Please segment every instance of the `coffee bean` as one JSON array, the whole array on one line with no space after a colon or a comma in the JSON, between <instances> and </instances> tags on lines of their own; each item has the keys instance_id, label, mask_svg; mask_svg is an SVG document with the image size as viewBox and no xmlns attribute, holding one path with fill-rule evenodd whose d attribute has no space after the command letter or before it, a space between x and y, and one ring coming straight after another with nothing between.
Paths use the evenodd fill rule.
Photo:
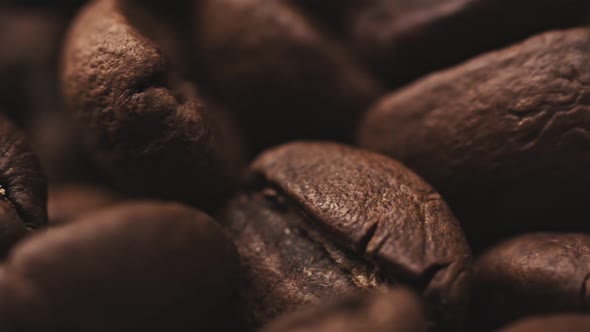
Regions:
<instances>
[{"instance_id":1,"label":"coffee bean","mask_svg":"<svg viewBox=\"0 0 590 332\"><path fill-rule=\"evenodd\" d=\"M382 99L367 115L361 129L360 144L398 159L422 176L441 192L461 221L469 240L479 246L515 232L560 229L588 229L585 217L588 207L586 199L590 193L590 175L586 170L590 164L588 131L590 127L589 90L585 88L590 82L589 31L583 28L544 33L520 44L479 57L460 66L429 76Z\"/></svg>"},{"instance_id":2,"label":"coffee bean","mask_svg":"<svg viewBox=\"0 0 590 332\"><path fill-rule=\"evenodd\" d=\"M198 211L181 205L150 202L136 202L122 205L89 215L73 223L53 228L30 238L14 249L5 265L0 268L0 320L4 331L217 331L222 321L232 319L225 315L228 302L236 284L238 257L234 246L221 229L210 217Z\"/></svg>"},{"instance_id":3,"label":"coffee bean","mask_svg":"<svg viewBox=\"0 0 590 332\"><path fill-rule=\"evenodd\" d=\"M4 256L12 245L25 235L28 230L39 228L47 223L46 203L47 199L47 185L46 180L41 170L38 159L34 155L24 134L4 117L0 115L0 256Z\"/></svg>"},{"instance_id":4,"label":"coffee bean","mask_svg":"<svg viewBox=\"0 0 590 332\"><path fill-rule=\"evenodd\" d=\"M361 295L350 296L322 305L315 306L284 316L263 329L262 332L354 332L360 331L369 332L414 332L427 331L427 327L422 306L416 295L405 289L400 288Z\"/></svg>"},{"instance_id":5,"label":"coffee bean","mask_svg":"<svg viewBox=\"0 0 590 332\"><path fill-rule=\"evenodd\" d=\"M424 1L404 0L382 0L352 1L332 0L326 1L292 0L315 12L325 20L365 58L372 66L375 73L391 84L396 85L407 82L425 74L459 63L471 57L486 51L496 49L543 31L580 25L588 21L589 2L585 0L569 0L558 2L547 0L512 1L508 0L483 1L473 0L428 0Z\"/></svg>"},{"instance_id":6,"label":"coffee bean","mask_svg":"<svg viewBox=\"0 0 590 332\"><path fill-rule=\"evenodd\" d=\"M520 236L502 243L486 252L476 263L473 290L475 325L479 325L486 320L496 325L525 316L554 312L587 311L589 307L588 278L590 274L590 235L574 233L563 234L547 233L535 233Z\"/></svg>"},{"instance_id":7,"label":"coffee bean","mask_svg":"<svg viewBox=\"0 0 590 332\"><path fill-rule=\"evenodd\" d=\"M93 1L82 11L73 24L66 43L63 61L62 86L66 104L95 159L118 187L139 195L178 199L203 206L229 189L235 183L241 162L233 152L238 149L239 142L228 140L223 127L230 124L218 122L217 109L197 94L193 85L183 80L157 43L144 34L139 26L133 25L126 14L132 10L130 3L113 0ZM152 26L152 30L158 30L157 18L146 14L143 26ZM140 21L142 17L133 15L132 22ZM139 16L145 12L137 8Z\"/></svg>"},{"instance_id":8,"label":"coffee bean","mask_svg":"<svg viewBox=\"0 0 590 332\"><path fill-rule=\"evenodd\" d=\"M258 148L294 139L313 138L347 139L351 141L354 126L360 114L382 91L380 85L334 40L302 12L287 1L241 0L207 0L198 2L195 19L197 52L205 78L214 95L225 100L238 115Z\"/></svg>"},{"instance_id":9,"label":"coffee bean","mask_svg":"<svg viewBox=\"0 0 590 332\"><path fill-rule=\"evenodd\" d=\"M20 131L0 115L0 331L21 332L364 331L556 331L590 330L587 312L590 240L586 197L590 197L590 116L590 30L578 26L590 16L590 3L584 0L491 0L319 0L91 0L75 15L84 0L8 0L0 5L0 64L0 111L26 130L33 149ZM183 202L217 214L220 224L201 211L167 200ZM243 161L262 151L245 171ZM477 250L478 263L473 267L471 249Z\"/></svg>"},{"instance_id":10,"label":"coffee bean","mask_svg":"<svg viewBox=\"0 0 590 332\"><path fill-rule=\"evenodd\" d=\"M457 221L444 201L432 188L404 166L383 156L333 143L306 142L289 144L269 150L256 159L251 166L252 177L256 180L256 188L239 195L228 204L221 218L233 234L243 261L242 297L254 325L265 323L279 314L309 303L315 303L330 296L369 289L386 284L406 284L423 293L429 303L435 320L442 325L455 325L459 319L467 296L467 283L470 277L470 251Z\"/></svg>"},{"instance_id":11,"label":"coffee bean","mask_svg":"<svg viewBox=\"0 0 590 332\"><path fill-rule=\"evenodd\" d=\"M49 225L56 225L69 223L85 215L105 208L122 200L117 194L104 187L89 185L77 184L65 184L50 187L48 198L48 208Z\"/></svg>"},{"instance_id":12,"label":"coffee bean","mask_svg":"<svg viewBox=\"0 0 590 332\"><path fill-rule=\"evenodd\" d=\"M586 332L590 330L590 316L586 315L564 314L565 315L560 315L540 317L531 318L520 321L508 327L501 329L500 332L561 332L565 331L570 332Z\"/></svg>"}]
</instances>

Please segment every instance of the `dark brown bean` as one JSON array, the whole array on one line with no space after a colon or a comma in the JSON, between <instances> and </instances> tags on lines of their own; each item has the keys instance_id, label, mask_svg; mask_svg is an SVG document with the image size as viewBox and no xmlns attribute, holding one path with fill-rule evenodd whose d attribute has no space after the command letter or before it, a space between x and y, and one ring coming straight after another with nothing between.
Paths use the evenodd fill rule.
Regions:
<instances>
[{"instance_id":1,"label":"dark brown bean","mask_svg":"<svg viewBox=\"0 0 590 332\"><path fill-rule=\"evenodd\" d=\"M0 256L5 255L10 247L22 237L28 230L39 228L47 223L47 214L46 210L47 198L47 185L46 180L41 170L38 159L34 155L24 134L5 118L0 115L0 241Z\"/></svg>"},{"instance_id":2,"label":"dark brown bean","mask_svg":"<svg viewBox=\"0 0 590 332\"><path fill-rule=\"evenodd\" d=\"M290 144L266 151L251 166L252 176L257 179L257 188L238 196L227 205L222 218L232 232L243 260L242 298L254 324L264 323L281 313L338 294L355 292L359 289L370 289L382 284L397 283L407 284L422 292L429 302L435 320L442 324L456 324L465 303L470 272L470 251L457 221L440 196L428 185L402 165L383 156L337 144L308 142Z\"/></svg>"},{"instance_id":3,"label":"dark brown bean","mask_svg":"<svg viewBox=\"0 0 590 332\"><path fill-rule=\"evenodd\" d=\"M475 320L472 324L479 325L486 321L495 326L519 318L536 314L559 312L588 311L590 302L589 284L588 277L590 273L590 235L575 233L564 234L546 233L534 233L520 236L502 243L486 252L476 263L473 291Z\"/></svg>"},{"instance_id":4,"label":"dark brown bean","mask_svg":"<svg viewBox=\"0 0 590 332\"><path fill-rule=\"evenodd\" d=\"M586 170L590 165L589 140L590 66L589 48L590 34L586 28L544 33L515 46L479 57L458 67L434 74L384 98L367 114L360 133L361 145L398 159L422 176L441 192L461 221L469 240L479 245L514 232L550 229L587 229L587 198L590 193L590 174Z\"/></svg>"},{"instance_id":5,"label":"dark brown bean","mask_svg":"<svg viewBox=\"0 0 590 332\"><path fill-rule=\"evenodd\" d=\"M366 0L362 1L330 0L326 1L290 0L302 4L330 22L373 67L374 72L393 85L406 82L433 71L457 64L478 54L505 46L535 34L553 29L578 26L588 21L589 2L585 0L568 0L557 2L550 0L526 0L522 1L500 0L491 1L471 0Z\"/></svg>"},{"instance_id":6,"label":"dark brown bean","mask_svg":"<svg viewBox=\"0 0 590 332\"><path fill-rule=\"evenodd\" d=\"M195 19L196 29L196 41L202 70L214 94L226 101L237 113L258 147L293 139L312 138L351 139L354 125L362 110L382 92L379 84L362 68L357 64L347 52L321 30L299 10L287 1L239 0L206 0L198 2Z\"/></svg>"},{"instance_id":7,"label":"dark brown bean","mask_svg":"<svg viewBox=\"0 0 590 332\"><path fill-rule=\"evenodd\" d=\"M322 305L313 306L280 318L263 329L262 332L356 332L360 331L367 332L427 332L427 326L422 306L416 295L408 290L400 288L391 290L384 290L363 295L350 296Z\"/></svg>"},{"instance_id":8,"label":"dark brown bean","mask_svg":"<svg viewBox=\"0 0 590 332\"><path fill-rule=\"evenodd\" d=\"M158 21L156 17L127 2L115 0L96 0L85 8L75 20L67 39L63 61L62 86L66 104L97 161L121 189L142 195L177 199L203 205L227 190L234 184L240 168L239 143L230 139L223 127L230 124L218 120L217 110L196 93L195 87L181 79L160 45L142 33L142 27L151 26L153 31L158 31ZM128 16L129 11L133 13L132 22ZM145 19L141 25L131 24Z\"/></svg>"},{"instance_id":9,"label":"dark brown bean","mask_svg":"<svg viewBox=\"0 0 590 332\"><path fill-rule=\"evenodd\" d=\"M590 315L563 314L565 315L560 315L530 318L520 321L508 327L499 330L499 332L580 332L585 332L590 331Z\"/></svg>"},{"instance_id":10,"label":"dark brown bean","mask_svg":"<svg viewBox=\"0 0 590 332\"><path fill-rule=\"evenodd\" d=\"M237 282L238 259L235 247L216 223L202 212L180 205L149 202L136 202L122 205L87 216L77 222L53 228L30 238L14 249L6 264L0 268L0 292L2 299L0 306L0 321L5 331L217 331L222 321L232 319L224 316L226 307Z\"/></svg>"}]
</instances>

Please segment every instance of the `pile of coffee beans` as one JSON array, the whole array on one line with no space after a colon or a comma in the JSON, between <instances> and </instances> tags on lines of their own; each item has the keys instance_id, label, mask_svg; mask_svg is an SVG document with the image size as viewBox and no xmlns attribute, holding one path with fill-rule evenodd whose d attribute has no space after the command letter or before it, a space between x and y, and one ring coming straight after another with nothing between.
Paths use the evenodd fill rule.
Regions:
<instances>
[{"instance_id":1,"label":"pile of coffee beans","mask_svg":"<svg viewBox=\"0 0 590 332\"><path fill-rule=\"evenodd\" d=\"M0 331L13 332L325 332L590 331L590 37L590 2L586 0L320 0L96 0L26 1L6 0L0 6Z\"/></svg>"}]
</instances>

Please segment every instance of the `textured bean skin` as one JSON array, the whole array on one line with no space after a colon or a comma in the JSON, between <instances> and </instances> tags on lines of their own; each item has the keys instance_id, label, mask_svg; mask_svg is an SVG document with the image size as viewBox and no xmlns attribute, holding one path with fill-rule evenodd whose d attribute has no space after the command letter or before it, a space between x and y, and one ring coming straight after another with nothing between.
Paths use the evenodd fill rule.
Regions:
<instances>
[{"instance_id":1,"label":"textured bean skin","mask_svg":"<svg viewBox=\"0 0 590 332\"><path fill-rule=\"evenodd\" d=\"M70 224L53 228L30 238L14 249L7 262L0 270L0 293L3 299L0 309L0 322L7 331L191 331L199 330L216 331L235 285L239 263L235 247L215 222L203 213L181 205L150 202L135 202L125 204L95 213Z\"/></svg>"},{"instance_id":2,"label":"textured bean skin","mask_svg":"<svg viewBox=\"0 0 590 332\"><path fill-rule=\"evenodd\" d=\"M36 228L46 224L47 220L46 206L47 194L47 184L37 158L31 150L28 141L22 132L18 129L4 117L0 116L0 183L5 191L5 197L9 200L21 217L26 226L30 228Z\"/></svg>"},{"instance_id":3,"label":"textured bean skin","mask_svg":"<svg viewBox=\"0 0 590 332\"><path fill-rule=\"evenodd\" d=\"M0 115L0 184L3 191L0 195L0 256L5 255L10 247L26 234L28 230L39 228L47 223L47 213L46 209L47 199L47 184L38 160L32 151L28 142L23 133L4 117Z\"/></svg>"},{"instance_id":4,"label":"textured bean skin","mask_svg":"<svg viewBox=\"0 0 590 332\"><path fill-rule=\"evenodd\" d=\"M392 282L408 284L422 292L430 303L435 319L448 323L456 319L465 303L470 272L470 252L457 221L440 196L428 185L402 165L383 156L333 143L302 142L289 144L266 151L252 163L251 170L257 189L237 196L226 208L221 218L233 234L243 261L244 279L241 293L255 323L263 323L278 314L306 303L313 303L335 294L348 293L359 289L369 289Z\"/></svg>"},{"instance_id":5,"label":"textured bean skin","mask_svg":"<svg viewBox=\"0 0 590 332\"><path fill-rule=\"evenodd\" d=\"M590 191L590 176L586 170L590 164L589 143L590 114L588 105L590 101L590 60L588 56L589 32L585 29L572 29L541 34L517 45L476 58L460 66L431 75L382 99L367 114L360 130L359 144L398 159L422 176L441 192L460 219L470 241L481 243L515 231L563 228L571 230L578 228L587 229L585 220L579 219L587 209L586 198Z\"/></svg>"},{"instance_id":6,"label":"textured bean skin","mask_svg":"<svg viewBox=\"0 0 590 332\"><path fill-rule=\"evenodd\" d=\"M348 297L322 305L307 308L280 318L263 329L262 332L353 332L359 331L368 332L427 332L427 327L422 306L415 294L405 289L382 290L362 296L358 295Z\"/></svg>"},{"instance_id":7,"label":"textured bean skin","mask_svg":"<svg viewBox=\"0 0 590 332\"><path fill-rule=\"evenodd\" d=\"M501 329L500 332L560 332L564 331L575 332L584 332L590 330L590 317L587 315L563 314L565 315L560 315L537 317L525 319L505 328Z\"/></svg>"},{"instance_id":8,"label":"textured bean skin","mask_svg":"<svg viewBox=\"0 0 590 332\"><path fill-rule=\"evenodd\" d=\"M171 61L155 41L142 34L143 30L131 22L144 21L142 26L157 26L157 19L129 2L113 0L97 0L88 5L75 20L67 39L63 60L62 89L67 107L85 138L86 145L94 154L96 160L117 185L136 194L177 199L199 204L227 190L234 182L240 166L239 143L225 135L227 122L221 120L217 110L198 95L193 85L178 78Z\"/></svg>"},{"instance_id":9,"label":"textured bean skin","mask_svg":"<svg viewBox=\"0 0 590 332\"><path fill-rule=\"evenodd\" d=\"M233 110L239 113L240 120L247 128L257 147L263 147L288 140L309 138L352 139L354 125L361 113L382 91L380 85L341 47L301 12L287 1L239 0L207 0L197 2L195 37L202 70L215 95L227 101Z\"/></svg>"},{"instance_id":10,"label":"textured bean skin","mask_svg":"<svg viewBox=\"0 0 590 332\"><path fill-rule=\"evenodd\" d=\"M559 234L553 233L534 233L520 236L501 243L483 254L476 263L473 289L474 295L474 311L482 317L475 319L474 324L479 325L487 318L496 326L500 323L531 315L555 312L564 312L587 311L589 307L588 278L590 274L590 235L578 233ZM495 315L488 315L491 311Z\"/></svg>"}]
</instances>

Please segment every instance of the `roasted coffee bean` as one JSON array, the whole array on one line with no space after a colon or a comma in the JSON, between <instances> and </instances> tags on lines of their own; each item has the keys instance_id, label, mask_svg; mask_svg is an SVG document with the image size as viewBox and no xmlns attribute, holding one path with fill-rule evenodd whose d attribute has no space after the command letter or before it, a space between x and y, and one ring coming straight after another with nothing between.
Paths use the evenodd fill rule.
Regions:
<instances>
[{"instance_id":1,"label":"roasted coffee bean","mask_svg":"<svg viewBox=\"0 0 590 332\"><path fill-rule=\"evenodd\" d=\"M416 295L405 289L395 289L362 295L350 296L333 302L304 309L298 312L287 315L279 319L263 329L262 332L356 332L360 331L367 332L427 332L427 327L422 306Z\"/></svg>"},{"instance_id":2,"label":"roasted coffee bean","mask_svg":"<svg viewBox=\"0 0 590 332\"><path fill-rule=\"evenodd\" d=\"M587 311L590 297L588 277L590 273L590 235L571 233L566 234L546 233L535 233L520 236L502 243L486 252L476 263L473 290L474 325L480 325L487 319L491 325L496 325L525 316L544 313L561 312Z\"/></svg>"},{"instance_id":3,"label":"roasted coffee bean","mask_svg":"<svg viewBox=\"0 0 590 332\"><path fill-rule=\"evenodd\" d=\"M119 188L141 195L178 199L202 205L229 189L235 181L240 168L239 143L224 133L234 133L237 129L225 130L231 124L221 120L215 107L196 94L195 88L181 78L157 43L144 34L138 25L133 24L126 14L133 11L130 2L111 0L96 0L82 11L71 28L66 44L63 65L62 89L65 97L65 102L96 161ZM158 30L158 19L148 15L140 17L144 13L138 6L132 22L146 20L141 26L151 26L150 31Z\"/></svg>"},{"instance_id":4,"label":"roasted coffee bean","mask_svg":"<svg viewBox=\"0 0 590 332\"><path fill-rule=\"evenodd\" d=\"M201 70L213 94L226 101L237 114L258 147L294 139L314 138L351 140L355 123L361 113L382 91L380 86L336 41L322 32L317 25L288 1L240 0L205 0L197 2L195 35Z\"/></svg>"},{"instance_id":5,"label":"roasted coffee bean","mask_svg":"<svg viewBox=\"0 0 590 332\"><path fill-rule=\"evenodd\" d=\"M117 206L85 217L73 223L53 228L29 238L14 249L5 265L0 268L0 324L5 331L216 331L221 321L232 319L225 316L227 303L237 283L238 257L234 246L221 229L210 217L198 211L181 205L145 202L136 202Z\"/></svg>"},{"instance_id":6,"label":"roasted coffee bean","mask_svg":"<svg viewBox=\"0 0 590 332\"><path fill-rule=\"evenodd\" d=\"M191 17L192 9L195 5L193 0L182 0L171 2L163 2L159 0L116 0L119 12L127 19L129 24L143 35L157 45L160 52L164 54L169 68L174 70L176 75L180 75L184 79L194 78L192 72L195 61L192 55L193 47L192 28Z\"/></svg>"},{"instance_id":7,"label":"roasted coffee bean","mask_svg":"<svg viewBox=\"0 0 590 332\"><path fill-rule=\"evenodd\" d=\"M590 31L581 28L542 34L517 45L479 57L458 67L434 74L384 98L367 114L360 133L361 145L398 159L422 176L441 192L461 221L469 240L480 246L507 234L523 231L588 228L585 216L588 210L587 198L590 194L589 152L590 104Z\"/></svg>"},{"instance_id":8,"label":"roasted coffee bean","mask_svg":"<svg viewBox=\"0 0 590 332\"><path fill-rule=\"evenodd\" d=\"M4 117L0 115L0 256L5 255L10 247L26 234L28 230L35 229L47 223L46 205L47 201L47 184L38 160L32 151L24 134Z\"/></svg>"},{"instance_id":9,"label":"roasted coffee bean","mask_svg":"<svg viewBox=\"0 0 590 332\"><path fill-rule=\"evenodd\" d=\"M254 189L239 195L228 204L221 217L233 235L243 261L241 295L251 323L255 325L267 322L279 314L293 309L304 304L315 303L330 296L369 289L385 284L406 284L423 293L429 303L433 318L441 326L454 326L460 318L467 295L467 284L470 278L470 251L457 221L444 201L432 188L404 166L384 156L332 143L306 142L289 144L269 150L254 161L251 167Z\"/></svg>"},{"instance_id":10,"label":"roasted coffee bean","mask_svg":"<svg viewBox=\"0 0 590 332\"><path fill-rule=\"evenodd\" d=\"M124 198L106 188L94 185L70 184L63 184L49 188L48 203L48 219L50 225L55 225L68 223L78 219L85 215L104 208L119 202Z\"/></svg>"},{"instance_id":11,"label":"roasted coffee bean","mask_svg":"<svg viewBox=\"0 0 590 332\"><path fill-rule=\"evenodd\" d=\"M500 0L491 1L469 0L429 0L425 1L405 0L379 0L351 1L333 0L323 1L301 0L290 0L302 5L313 12L317 12L325 20L371 64L375 73L391 84L396 85L416 78L424 74L453 65L486 51L496 49L543 31L580 25L588 21L589 2L585 0L568 0L557 2L550 0L526 0L522 1Z\"/></svg>"},{"instance_id":12,"label":"roasted coffee bean","mask_svg":"<svg viewBox=\"0 0 590 332\"><path fill-rule=\"evenodd\" d=\"M581 332L585 332L590 331L590 315L563 314L565 315L560 315L530 318L520 321L508 327L501 329L500 332Z\"/></svg>"}]
</instances>

